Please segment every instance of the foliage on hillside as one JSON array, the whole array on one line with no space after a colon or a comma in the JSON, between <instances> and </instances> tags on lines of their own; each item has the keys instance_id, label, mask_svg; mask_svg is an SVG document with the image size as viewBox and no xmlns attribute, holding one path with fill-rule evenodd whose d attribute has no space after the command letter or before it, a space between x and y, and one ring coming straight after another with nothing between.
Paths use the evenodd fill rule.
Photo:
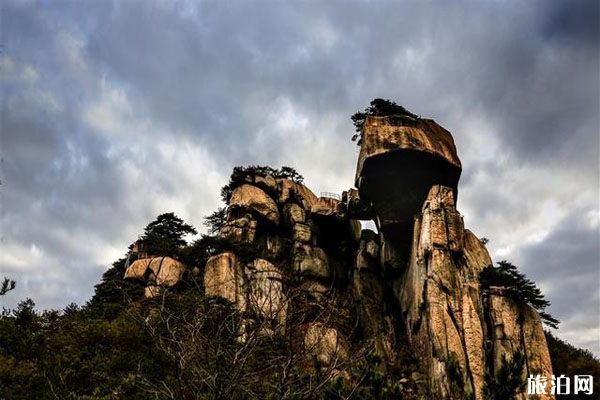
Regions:
<instances>
[{"instance_id":1,"label":"foliage on hillside","mask_svg":"<svg viewBox=\"0 0 600 400\"><path fill-rule=\"evenodd\" d=\"M125 312L121 312L114 318L109 319L96 315L86 307L80 309L73 304L61 312L52 310L37 314L32 300L26 299L13 311L4 310L0 319L0 398L13 399L110 399L115 398L142 399L148 398L138 387L139 378L163 380L169 377L169 366L163 355L152 350L151 343L140 327Z\"/></svg>"},{"instance_id":2,"label":"foliage on hillside","mask_svg":"<svg viewBox=\"0 0 600 400\"><path fill-rule=\"evenodd\" d=\"M30 299L21 302L16 310L4 310L0 318L0 398L15 399L148 399L318 399L367 398L372 395L382 399L397 398L406 388L387 379L377 368L377 357L371 344L357 345L347 358L337 358L328 366L322 366L314 356L298 345L298 338L292 333L299 330L315 312L324 321L335 317L344 306L308 311L303 308L288 314L288 331L259 318L241 313L224 300L206 298L193 281L153 299L143 298L143 285L122 280L128 258L121 258L104 274L91 300L81 308L73 304L60 311L52 310L39 313ZM182 238L194 228L171 214L163 214L146 227L144 237L162 238L166 244L157 243L157 248L167 248L190 266L203 265L210 256L228 250L235 251L241 261L255 259L257 249L250 245L212 236L204 236L188 246Z\"/></svg>"},{"instance_id":3,"label":"foliage on hillside","mask_svg":"<svg viewBox=\"0 0 600 400\"><path fill-rule=\"evenodd\" d=\"M51 310L37 313L33 300L26 299L14 310L4 310L0 316L0 398L13 399L182 399L338 399L361 398L392 399L418 399L419 387L407 379L393 379L380 368L382 361L373 344L362 340L355 326L339 327L353 342L345 357L334 356L334 361L326 366L300 345L298 335L310 320L334 323L341 313L351 309L348 304L333 304L329 307L289 309L286 330L258 316L239 312L225 300L205 297L201 287L192 280L152 299L143 298L143 285L123 280L127 261L125 257L116 261L103 276L92 299L82 307L72 304L61 311ZM166 249L188 265L202 267L210 256L229 250L234 251L242 262L256 258L259 250L252 245L206 235L187 245L183 236L196 230L172 214L163 214L146 227L143 238L153 237L158 241L156 249ZM588 352L577 349L547 334L556 374L593 374L597 385L600 365ZM504 388L500 383L520 366L507 363L507 370L488 378L490 392L502 395ZM292 297L302 295L291 290L286 293L291 303L300 303ZM410 376L410 371L395 372L393 376ZM498 283L497 279L486 276L488 284Z\"/></svg>"},{"instance_id":4,"label":"foliage on hillside","mask_svg":"<svg viewBox=\"0 0 600 400\"><path fill-rule=\"evenodd\" d=\"M577 348L570 344L556 337L546 330L546 338L551 356L553 372L555 376L564 375L572 379L576 375L593 375L593 393L596 394L600 393L600 360L587 350ZM581 399L590 399L591 396L583 394L576 395L572 393L568 395L561 395L560 399L570 400Z\"/></svg>"}]
</instances>

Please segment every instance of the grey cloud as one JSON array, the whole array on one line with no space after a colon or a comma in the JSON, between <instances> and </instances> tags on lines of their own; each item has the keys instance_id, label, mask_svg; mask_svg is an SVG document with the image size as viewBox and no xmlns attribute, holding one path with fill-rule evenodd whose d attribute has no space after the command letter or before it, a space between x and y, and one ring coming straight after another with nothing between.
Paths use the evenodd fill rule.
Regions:
<instances>
[{"instance_id":1,"label":"grey cloud","mask_svg":"<svg viewBox=\"0 0 600 400\"><path fill-rule=\"evenodd\" d=\"M598 2L452 2L285 2L218 2L181 3L118 1L25 5L8 4L3 9L4 52L20 69L29 64L38 74L33 84L3 75L2 169L2 243L27 249L33 242L58 262L47 272L34 277L3 260L0 273L11 272L33 298L39 289L42 307L66 304L68 288L87 286L90 290L76 295L83 301L100 278L100 266L85 261L86 252L67 240L68 236L89 237L99 248L124 249L145 224L166 207L176 206L194 218L195 225L217 205L219 189L235 164L292 164L315 190L342 190L352 185L356 155L349 116L376 97L390 98L425 117L432 117L453 132L465 167L460 187L459 207L466 208L466 224L496 243L510 243L509 232L541 223L536 198L550 199L566 208L567 191L576 186L580 210L598 210L598 195L580 196L598 190ZM573 272L560 267L561 261L577 260L578 275L593 278L598 264L597 233L575 217L578 208L536 246L514 243L516 261L529 268L526 272L550 287L554 310L564 317L580 300L572 292L590 289L589 280L573 281L563 289L555 284ZM169 145L195 151L185 161L198 170L190 174L182 160L162 152ZM571 173L571 182L554 181L538 186L541 171ZM79 265L72 282L54 273L60 265ZM62 111L43 109L43 92L54 97ZM522 170L522 190L510 181ZM589 326L580 319L574 319L572 330ZM100 111L90 123L89 112L97 105ZM550 261L538 272L539 256ZM493 149L477 143L484 137ZM599 304L593 297L585 309Z\"/></svg>"},{"instance_id":2,"label":"grey cloud","mask_svg":"<svg viewBox=\"0 0 600 400\"><path fill-rule=\"evenodd\" d=\"M560 330L573 331L574 320L580 329L597 329L600 325L599 302L600 288L600 229L598 225L591 226L584 210L574 210L571 215L563 221L542 242L523 246L519 255L520 269L541 286L547 288L545 295L552 304L549 310L555 317L564 322ZM597 355L600 350L600 341L591 341L587 339L586 345Z\"/></svg>"}]
</instances>

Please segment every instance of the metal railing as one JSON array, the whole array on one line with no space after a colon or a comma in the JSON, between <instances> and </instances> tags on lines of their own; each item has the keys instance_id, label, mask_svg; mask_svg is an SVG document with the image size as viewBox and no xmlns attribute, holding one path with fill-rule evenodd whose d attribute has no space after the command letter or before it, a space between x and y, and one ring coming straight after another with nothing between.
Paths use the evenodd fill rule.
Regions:
<instances>
[{"instance_id":1,"label":"metal railing","mask_svg":"<svg viewBox=\"0 0 600 400\"><path fill-rule=\"evenodd\" d=\"M330 192L322 192L320 193L321 197L323 197L332 198L337 200L341 200L341 196L339 194Z\"/></svg>"}]
</instances>

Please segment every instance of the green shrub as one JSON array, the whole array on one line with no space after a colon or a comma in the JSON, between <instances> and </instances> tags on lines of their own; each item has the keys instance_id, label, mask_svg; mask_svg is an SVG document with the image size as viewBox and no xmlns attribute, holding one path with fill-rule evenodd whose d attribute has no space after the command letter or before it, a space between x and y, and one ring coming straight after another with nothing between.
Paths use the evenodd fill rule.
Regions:
<instances>
[{"instance_id":1,"label":"green shrub","mask_svg":"<svg viewBox=\"0 0 600 400\"><path fill-rule=\"evenodd\" d=\"M366 108L363 112L357 112L351 116L355 129L357 133L352 138L353 141L357 141L357 145L361 145L362 141L362 132L365 120L367 116L389 116L396 115L407 116L413 118L418 118L418 116L410 112L402 106L401 106L390 100L377 98L370 102L370 106Z\"/></svg>"},{"instance_id":2,"label":"green shrub","mask_svg":"<svg viewBox=\"0 0 600 400\"><path fill-rule=\"evenodd\" d=\"M526 278L526 276L518 271L516 266L504 260L497 263L498 267L490 265L482 270L480 274L480 282L483 291L489 291L490 286L497 286L505 288L509 296L520 304L527 304L531 306L538 312L543 323L553 328L557 329L560 321L544 311L546 307L550 305L534 282Z\"/></svg>"}]
</instances>

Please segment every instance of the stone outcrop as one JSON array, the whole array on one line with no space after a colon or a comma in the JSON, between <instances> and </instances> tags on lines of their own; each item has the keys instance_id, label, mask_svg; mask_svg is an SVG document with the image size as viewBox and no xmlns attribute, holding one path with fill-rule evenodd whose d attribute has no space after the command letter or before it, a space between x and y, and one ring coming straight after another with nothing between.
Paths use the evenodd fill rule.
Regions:
<instances>
[{"instance_id":1,"label":"stone outcrop","mask_svg":"<svg viewBox=\"0 0 600 400\"><path fill-rule=\"evenodd\" d=\"M204 274L203 284L206 297L228 300L246 317L246 327L260 326L263 333L274 332L273 326L285 326L290 315L301 315L304 336L303 343L318 350L320 360L327 362L346 354L345 339L337 328L319 320L326 314L322 310L334 310L335 299L331 296L333 291L348 280L355 261L346 257L343 251L354 252L360 241L360 223L347 217L344 211L345 207L339 200L326 197L317 197L305 186L289 179L264 177L248 175L242 184L233 190L227 209L227 220L217 236L243 243L251 243L256 250L256 257L252 259L243 259L230 250L211 257L203 268ZM304 321L303 310L318 309L319 319ZM322 332L326 338L317 339Z\"/></svg>"},{"instance_id":2,"label":"stone outcrop","mask_svg":"<svg viewBox=\"0 0 600 400\"><path fill-rule=\"evenodd\" d=\"M298 347L324 365L335 369L340 362L351 363L356 350L370 345L382 360L375 367L393 381L418 387L423 398L482 400L486 381L501 369L503 360L524 354L523 378L530 374L550 377L553 373L539 315L529 305L517 302L503 287L482 287L481 272L493 263L485 246L471 231L465 229L463 218L457 209L457 187L462 168L451 134L433 121L405 115L384 117L367 116L362 133L362 145L356 173L356 188L342 193L341 200L331 197L318 197L304 185L291 179L248 173L233 190L228 205L226 220L218 235L223 239L246 246L236 254L235 248L210 257L205 265L191 266L191 276L201 277L206 298L227 300L242 314L247 332L258 325L262 334L285 333L297 338ZM141 280L147 284L147 296L155 296L163 287L172 287L183 278L186 267L173 258L162 257L136 260L126 271L125 278ZM362 228L359 220L374 220L378 232ZM515 398L528 398L523 392Z\"/></svg>"},{"instance_id":3,"label":"stone outcrop","mask_svg":"<svg viewBox=\"0 0 600 400\"><path fill-rule=\"evenodd\" d=\"M220 236L244 242L254 242L256 234L257 221L253 219L251 215L247 214L238 218L233 219L227 222L220 232Z\"/></svg>"},{"instance_id":4,"label":"stone outcrop","mask_svg":"<svg viewBox=\"0 0 600 400\"><path fill-rule=\"evenodd\" d=\"M328 327L322 323L316 322L309 324L304 337L304 345L307 352L314 355L320 362L326 365L335 364L341 361L345 361L348 357L348 346L344 339L335 328Z\"/></svg>"},{"instance_id":5,"label":"stone outcrop","mask_svg":"<svg viewBox=\"0 0 600 400\"><path fill-rule=\"evenodd\" d=\"M233 210L240 209L248 211L273 223L274 224L279 224L280 218L278 207L274 200L270 197L261 189L255 186L248 184L244 184L233 191L229 204L229 208Z\"/></svg>"},{"instance_id":6,"label":"stone outcrop","mask_svg":"<svg viewBox=\"0 0 600 400\"><path fill-rule=\"evenodd\" d=\"M410 260L405 274L395 287L404 317L410 341L424 365L423 371L427 374L431 388L443 398L451 396L453 384L464 389L467 395L473 394L480 399L485 370L484 335L485 324L478 275L489 260L489 255L478 240L468 240L469 245L476 247L471 251L481 257L468 264L462 258L462 252L465 247L465 235L473 235L462 228L462 218L455 209L452 189L435 185L429 193L420 216L416 219ZM450 368L456 368L461 378L459 382L451 382L446 371Z\"/></svg>"},{"instance_id":7,"label":"stone outcrop","mask_svg":"<svg viewBox=\"0 0 600 400\"><path fill-rule=\"evenodd\" d=\"M248 267L248 303L253 312L258 314L261 319L277 321L281 325L285 324L287 308L287 299L284 293L282 273L271 263L262 259L255 259Z\"/></svg>"},{"instance_id":8,"label":"stone outcrop","mask_svg":"<svg viewBox=\"0 0 600 400\"><path fill-rule=\"evenodd\" d=\"M229 301L234 304L240 309L245 309L246 303L244 275L236 255L231 252L226 252L212 257L206 262L204 277L204 288L206 297L219 297Z\"/></svg>"},{"instance_id":9,"label":"stone outcrop","mask_svg":"<svg viewBox=\"0 0 600 400\"><path fill-rule=\"evenodd\" d=\"M416 119L406 116L395 116L383 117L367 116L363 127L361 151L359 155L355 183L361 199L371 204L380 223L381 230L391 241L400 242L412 228L413 217L419 213L431 186L440 184L452 188L456 199L458 182L461 172L461 166L451 134L432 120Z\"/></svg>"},{"instance_id":10,"label":"stone outcrop","mask_svg":"<svg viewBox=\"0 0 600 400\"><path fill-rule=\"evenodd\" d=\"M524 354L527 361L525 365L524 377L531 375L550 376L553 372L549 352L539 316L532 307L519 305L507 294L505 289L501 287L491 287L485 299L489 317L489 338L491 345L489 353L494 370L498 370L501 366L503 356L510 358L517 352ZM550 399L554 396L539 394L538 399ZM526 399L524 395L519 398Z\"/></svg>"},{"instance_id":11,"label":"stone outcrop","mask_svg":"<svg viewBox=\"0 0 600 400\"><path fill-rule=\"evenodd\" d=\"M381 229L379 246L375 247L375 241L362 240L356 263L364 268L359 271L374 271L378 265L372 261L375 249L379 248L380 267L394 271L392 289L400 309L399 313L412 354L420 361L420 372L425 378L430 396L442 399L483 398L484 375L493 376L501 367L503 355L510 360L518 352L525 355L524 377L531 373L549 377L552 373L549 355L539 316L529 305L517 303L498 289L483 292L479 275L492 261L485 247L475 235L464 228L463 218L456 209L457 185L461 167L451 135L432 121L404 117L394 121L392 117L366 117L356 182L360 193L347 193L350 215L364 215L369 208L364 204L368 200L374 209ZM367 304L371 315L382 315L375 304ZM362 274L355 285L361 293ZM399 180L395 185L389 184L395 174ZM526 398L525 394L519 393L516 398Z\"/></svg>"},{"instance_id":12,"label":"stone outcrop","mask_svg":"<svg viewBox=\"0 0 600 400\"><path fill-rule=\"evenodd\" d=\"M153 257L149 258L144 258L136 260L129 265L125 272L124 279L136 279L145 283L151 289L146 290L146 297L153 297L160 293L160 288L171 287L175 286L182 280L187 269L186 265L170 257Z\"/></svg>"}]
</instances>

